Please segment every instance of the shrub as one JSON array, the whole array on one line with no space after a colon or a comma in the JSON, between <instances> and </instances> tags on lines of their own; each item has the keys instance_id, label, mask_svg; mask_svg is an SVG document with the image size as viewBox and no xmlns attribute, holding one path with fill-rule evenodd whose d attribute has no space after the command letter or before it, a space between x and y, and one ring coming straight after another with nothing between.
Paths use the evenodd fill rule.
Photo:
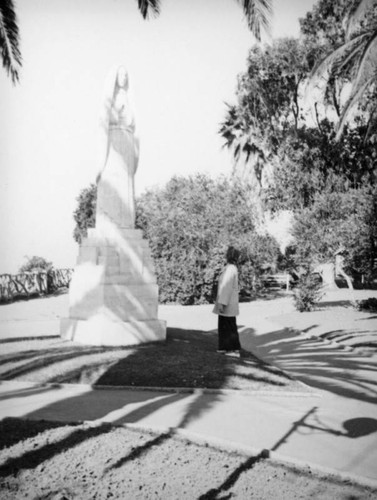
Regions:
<instances>
[{"instance_id":1,"label":"shrub","mask_svg":"<svg viewBox=\"0 0 377 500\"><path fill-rule=\"evenodd\" d=\"M275 264L279 251L277 243L270 237L258 235L255 230L254 219L249 203L249 194L243 186L224 177L214 180L205 175L197 175L186 178L176 176L162 188L155 188L146 192L137 202L137 224L143 231L145 236L149 241L155 262L161 302L175 302L183 304L193 304L212 303L215 297L218 277L225 263L225 253L228 245L234 245L242 251L242 260L239 265L241 294L249 295L253 285L254 276L258 274L260 267L267 263Z\"/></svg>"},{"instance_id":2,"label":"shrub","mask_svg":"<svg viewBox=\"0 0 377 500\"><path fill-rule=\"evenodd\" d=\"M354 272L364 274L367 280L371 279L375 270L377 231L377 187L370 186L360 189L351 189L346 192L330 192L326 191L317 195L312 206L296 213L292 232L295 240L296 250L295 261L297 265L306 265L309 261L318 263L333 261L335 252L341 245L346 249L345 262L346 271L350 273Z\"/></svg>"},{"instance_id":3,"label":"shrub","mask_svg":"<svg viewBox=\"0 0 377 500\"><path fill-rule=\"evenodd\" d=\"M74 230L73 235L74 239L77 243L81 244L83 238L87 237L87 229L95 226L96 203L97 195L97 186L92 183L89 187L82 190L77 198L78 205L73 215L76 224Z\"/></svg>"},{"instance_id":4,"label":"shrub","mask_svg":"<svg viewBox=\"0 0 377 500\"><path fill-rule=\"evenodd\" d=\"M54 280L52 274L54 270L53 264L42 257L36 256L31 257L27 257L27 261L24 265L19 268L19 273L36 273L47 272L47 293L52 293L58 288L54 284Z\"/></svg>"},{"instance_id":5,"label":"shrub","mask_svg":"<svg viewBox=\"0 0 377 500\"><path fill-rule=\"evenodd\" d=\"M359 310L364 310L372 312L377 312L377 298L373 297L363 300L357 301L356 304L356 308Z\"/></svg>"},{"instance_id":6,"label":"shrub","mask_svg":"<svg viewBox=\"0 0 377 500\"><path fill-rule=\"evenodd\" d=\"M294 291L294 301L296 309L301 312L312 311L323 295L321 282L318 277L311 272L307 270L299 277L297 286Z\"/></svg>"},{"instance_id":7,"label":"shrub","mask_svg":"<svg viewBox=\"0 0 377 500\"><path fill-rule=\"evenodd\" d=\"M239 183L220 176L216 181L205 175L198 174L190 177L173 177L165 186L149 189L136 200L136 227L142 230L145 237L149 242L155 266L160 295L159 300L163 303L200 304L213 302L216 294L218 277L225 263L225 255L228 245L234 245L242 251L242 259L240 263L240 287L241 295L249 296L254 287L254 283L264 266L275 267L279 253L278 245L272 237L258 235L255 230L253 213L249 203L249 192ZM76 224L74 235L75 240L80 243L88 228L95 226L96 186L92 185L80 193L74 217Z\"/></svg>"},{"instance_id":8,"label":"shrub","mask_svg":"<svg viewBox=\"0 0 377 500\"><path fill-rule=\"evenodd\" d=\"M19 268L19 273L36 272L47 271L47 272L52 270L53 268L53 264L42 257L36 256L32 256L34 257L27 257L27 262Z\"/></svg>"}]
</instances>

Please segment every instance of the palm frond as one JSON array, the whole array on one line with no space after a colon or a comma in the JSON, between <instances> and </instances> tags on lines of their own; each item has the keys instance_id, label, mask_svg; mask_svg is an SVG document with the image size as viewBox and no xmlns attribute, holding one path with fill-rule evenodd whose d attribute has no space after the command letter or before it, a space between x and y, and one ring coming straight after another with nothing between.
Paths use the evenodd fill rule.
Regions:
<instances>
[{"instance_id":1,"label":"palm frond","mask_svg":"<svg viewBox=\"0 0 377 500\"><path fill-rule=\"evenodd\" d=\"M375 6L377 6L377 0L358 0L354 2L354 3L349 12L348 17L346 21L346 35L347 39L351 38L355 32L357 32L360 26L361 21L365 18L366 14Z\"/></svg>"},{"instance_id":2,"label":"palm frond","mask_svg":"<svg viewBox=\"0 0 377 500\"><path fill-rule=\"evenodd\" d=\"M249 28L258 41L262 40L261 39L261 30L263 29L266 33L270 34L272 11L272 0L237 0L242 6Z\"/></svg>"},{"instance_id":3,"label":"palm frond","mask_svg":"<svg viewBox=\"0 0 377 500\"><path fill-rule=\"evenodd\" d=\"M368 34L363 33L342 45L323 59L314 67L306 85L305 96L305 101L308 102L310 96L314 89L319 89L323 94L331 77L334 76L352 60L359 56L368 40Z\"/></svg>"},{"instance_id":4,"label":"palm frond","mask_svg":"<svg viewBox=\"0 0 377 500\"><path fill-rule=\"evenodd\" d=\"M138 6L141 13L144 19L150 18L149 17L151 11L153 16L158 16L160 13L160 0L138 0Z\"/></svg>"},{"instance_id":5,"label":"palm frond","mask_svg":"<svg viewBox=\"0 0 377 500\"><path fill-rule=\"evenodd\" d=\"M319 62L313 69L310 78L311 79L315 80L319 78L324 74L331 71L334 65L340 64L344 61L348 59L351 54L353 58L368 40L370 35L369 33L361 33L361 34L350 40L339 47L332 52Z\"/></svg>"},{"instance_id":6,"label":"palm frond","mask_svg":"<svg viewBox=\"0 0 377 500\"><path fill-rule=\"evenodd\" d=\"M0 7L0 48L3 65L9 76L9 73L14 84L19 81L19 69L22 64L22 60L19 45L19 34L13 0L1 0Z\"/></svg>"},{"instance_id":7,"label":"palm frond","mask_svg":"<svg viewBox=\"0 0 377 500\"><path fill-rule=\"evenodd\" d=\"M375 83L376 79L375 75L366 80L362 85L358 87L354 87L352 92L344 107L338 124L338 128L336 136L336 140L339 140L342 134L344 128L349 118L350 113L354 107L359 101L361 97L367 89L374 83Z\"/></svg>"},{"instance_id":8,"label":"palm frond","mask_svg":"<svg viewBox=\"0 0 377 500\"><path fill-rule=\"evenodd\" d=\"M358 62L357 69L356 78L353 85L357 88L364 84L362 83L375 75L376 75L377 67L377 31L375 31L368 41L362 53Z\"/></svg>"},{"instance_id":9,"label":"palm frond","mask_svg":"<svg viewBox=\"0 0 377 500\"><path fill-rule=\"evenodd\" d=\"M377 133L377 105L372 111L369 118L367 128L364 139L364 144L368 138L373 134Z\"/></svg>"},{"instance_id":10,"label":"palm frond","mask_svg":"<svg viewBox=\"0 0 377 500\"><path fill-rule=\"evenodd\" d=\"M346 123L352 110L368 88L377 81L377 67L376 63L377 57L377 31L366 45L358 63L356 76L353 82L351 94L343 109L338 126L337 139L339 139Z\"/></svg>"}]
</instances>

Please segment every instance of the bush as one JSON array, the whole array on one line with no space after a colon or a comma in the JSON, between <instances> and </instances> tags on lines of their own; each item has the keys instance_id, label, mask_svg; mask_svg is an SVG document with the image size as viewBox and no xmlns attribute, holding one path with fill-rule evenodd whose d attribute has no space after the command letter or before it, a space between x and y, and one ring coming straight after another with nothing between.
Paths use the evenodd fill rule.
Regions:
<instances>
[{"instance_id":1,"label":"bush","mask_svg":"<svg viewBox=\"0 0 377 500\"><path fill-rule=\"evenodd\" d=\"M370 297L370 298L356 302L356 308L359 310L364 310L372 312L377 312L377 298L373 297Z\"/></svg>"},{"instance_id":2,"label":"bush","mask_svg":"<svg viewBox=\"0 0 377 500\"><path fill-rule=\"evenodd\" d=\"M312 206L296 213L292 234L295 240L296 250L295 261L297 265L306 265L309 261L320 263L334 261L336 250L341 246L346 249L345 260L345 266L348 273L355 273L363 274L367 280L371 279L375 270L377 231L377 188L372 186L360 189L351 189L346 192L330 192L326 191L317 195Z\"/></svg>"},{"instance_id":3,"label":"bush","mask_svg":"<svg viewBox=\"0 0 377 500\"><path fill-rule=\"evenodd\" d=\"M299 278L297 286L294 291L294 301L296 309L301 312L312 311L321 298L323 294L322 289L321 291L322 285L320 279L310 271L305 271Z\"/></svg>"},{"instance_id":4,"label":"bush","mask_svg":"<svg viewBox=\"0 0 377 500\"><path fill-rule=\"evenodd\" d=\"M97 185L91 184L89 187L82 190L77 198L78 205L73 215L76 224L73 233L74 240L79 244L81 244L83 238L87 237L87 229L95 226L96 205L97 193Z\"/></svg>"},{"instance_id":5,"label":"bush","mask_svg":"<svg viewBox=\"0 0 377 500\"><path fill-rule=\"evenodd\" d=\"M32 256L34 257L27 257L27 262L19 268L19 273L36 272L47 271L47 272L52 270L53 268L53 264L42 257L36 256Z\"/></svg>"},{"instance_id":6,"label":"bush","mask_svg":"<svg viewBox=\"0 0 377 500\"><path fill-rule=\"evenodd\" d=\"M28 257L27 261L24 265L19 268L19 273L36 273L47 272L47 293L52 293L58 288L54 284L54 280L52 274L54 270L53 264L42 257L36 256Z\"/></svg>"},{"instance_id":7,"label":"bush","mask_svg":"<svg viewBox=\"0 0 377 500\"><path fill-rule=\"evenodd\" d=\"M157 278L160 291L160 301L185 304L200 304L213 302L216 294L218 276L225 263L225 255L228 245L234 245L242 251L242 259L239 266L241 295L249 295L253 285L254 276L258 274L262 265L269 263L275 265L279 252L278 245L272 237L258 235L255 230L253 214L248 202L249 194L241 184L230 181L224 177L214 180L204 175L197 175L186 178L176 176L162 188L155 188L146 192L137 202L137 224L143 231L150 244L156 267Z\"/></svg>"},{"instance_id":8,"label":"bush","mask_svg":"<svg viewBox=\"0 0 377 500\"><path fill-rule=\"evenodd\" d=\"M241 296L250 296L262 268L267 265L274 268L278 259L279 251L278 245L272 237L259 235L255 231L254 217L249 202L249 192L239 183L220 176L216 181L205 175L198 174L190 177L174 177L163 187L156 187L148 190L136 200L136 227L142 230L144 236L149 242L155 266L160 295L159 300L163 303L200 304L213 302L217 291L217 280L225 262L225 254L228 246L233 245L241 250L242 256L239 269L240 273L240 288ZM73 215L76 222L74 237L79 244L89 228L95 226L96 186L92 185L82 191L77 199L79 205Z\"/></svg>"}]
</instances>

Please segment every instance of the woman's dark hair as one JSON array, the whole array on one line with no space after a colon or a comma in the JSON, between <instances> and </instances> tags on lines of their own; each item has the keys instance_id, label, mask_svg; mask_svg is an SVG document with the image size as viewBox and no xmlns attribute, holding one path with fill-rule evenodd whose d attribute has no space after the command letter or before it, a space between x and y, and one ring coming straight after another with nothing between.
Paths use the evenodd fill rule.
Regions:
<instances>
[{"instance_id":1,"label":"woman's dark hair","mask_svg":"<svg viewBox=\"0 0 377 500\"><path fill-rule=\"evenodd\" d=\"M240 251L234 247L233 246L229 246L226 255L226 259L228 263L237 265L240 255Z\"/></svg>"}]
</instances>

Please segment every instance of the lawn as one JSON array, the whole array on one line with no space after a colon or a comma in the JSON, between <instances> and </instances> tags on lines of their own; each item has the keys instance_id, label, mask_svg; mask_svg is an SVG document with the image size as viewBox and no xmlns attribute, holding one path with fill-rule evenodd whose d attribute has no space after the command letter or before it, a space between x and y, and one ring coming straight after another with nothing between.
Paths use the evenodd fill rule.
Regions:
<instances>
[{"instance_id":1,"label":"lawn","mask_svg":"<svg viewBox=\"0 0 377 500\"><path fill-rule=\"evenodd\" d=\"M1 341L0 369L0 379L4 380L27 381L41 383L82 383L100 386L119 386L222 389L278 391L297 391L301 392L310 390L278 369L265 363L246 351L241 351L241 358L233 358L216 352L217 342L217 333L169 328L166 342L145 344L133 347L105 347L81 345L70 341L63 341L58 337L27 339L5 339Z\"/></svg>"}]
</instances>

